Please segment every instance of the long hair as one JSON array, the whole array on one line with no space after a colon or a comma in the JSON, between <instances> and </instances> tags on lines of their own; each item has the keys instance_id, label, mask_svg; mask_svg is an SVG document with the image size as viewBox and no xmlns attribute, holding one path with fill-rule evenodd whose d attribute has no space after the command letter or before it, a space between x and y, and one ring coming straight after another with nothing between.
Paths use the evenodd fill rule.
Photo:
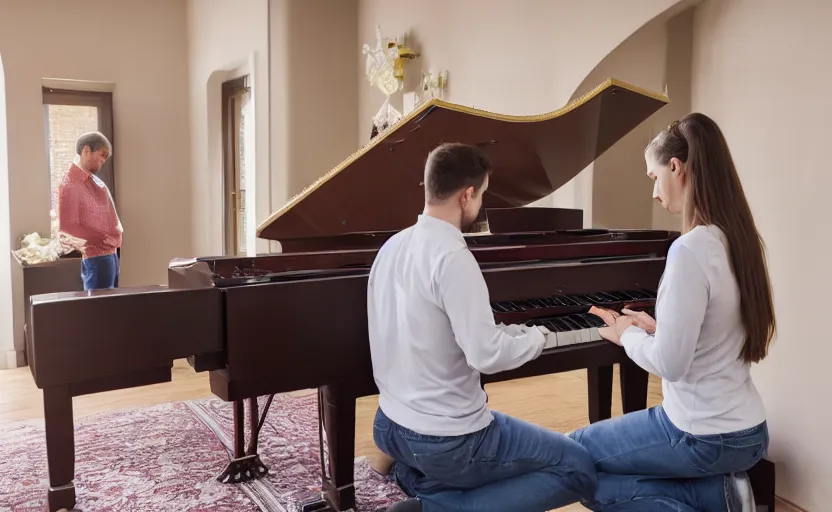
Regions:
<instances>
[{"instance_id":1,"label":"long hair","mask_svg":"<svg viewBox=\"0 0 832 512\"><path fill-rule=\"evenodd\" d=\"M727 241L730 264L739 288L741 320L747 336L740 356L745 363L758 363L767 355L770 344L776 332L776 325L771 286L767 269L765 245L757 229L726 140L718 125L707 116L700 113L691 113L663 130L645 149L660 165L667 165L674 156L686 165L687 195L683 212L683 224L685 232L698 225L715 225L723 232Z\"/></svg>"}]
</instances>

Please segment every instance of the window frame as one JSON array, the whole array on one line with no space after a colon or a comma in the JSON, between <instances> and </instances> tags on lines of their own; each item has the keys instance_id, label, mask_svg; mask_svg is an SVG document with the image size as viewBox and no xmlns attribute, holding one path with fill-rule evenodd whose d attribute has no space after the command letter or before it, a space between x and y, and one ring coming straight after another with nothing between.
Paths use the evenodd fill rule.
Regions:
<instances>
[{"instance_id":1,"label":"window frame","mask_svg":"<svg viewBox=\"0 0 832 512\"><path fill-rule=\"evenodd\" d=\"M87 91L42 87L42 91L44 110L44 120L47 130L46 152L50 150L48 137L49 115L48 105L84 106L97 107L99 131L108 139L113 147L113 156L106 161L97 175L109 188L114 204L118 207L115 172L115 161L116 145L114 137L113 92Z\"/></svg>"},{"instance_id":2,"label":"window frame","mask_svg":"<svg viewBox=\"0 0 832 512\"><path fill-rule=\"evenodd\" d=\"M221 86L221 109L222 157L223 223L223 244L226 255L237 256L239 252L239 238L237 218L238 205L246 199L237 196L238 166L239 147L240 147L238 119L241 110L240 103L242 96L251 91L249 74L224 81Z\"/></svg>"}]
</instances>

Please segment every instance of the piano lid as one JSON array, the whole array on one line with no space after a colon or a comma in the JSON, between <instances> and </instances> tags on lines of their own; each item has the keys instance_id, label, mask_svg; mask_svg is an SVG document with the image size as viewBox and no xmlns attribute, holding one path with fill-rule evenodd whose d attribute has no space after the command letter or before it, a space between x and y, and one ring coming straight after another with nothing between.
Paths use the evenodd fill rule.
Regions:
<instances>
[{"instance_id":1,"label":"piano lid","mask_svg":"<svg viewBox=\"0 0 832 512\"><path fill-rule=\"evenodd\" d=\"M423 173L425 160L429 152L443 142L460 142L479 146L487 152L494 166L488 189L483 200L483 208L499 208L524 206L547 196L569 181L618 141L668 102L668 97L615 79L608 79L588 93L554 112L531 116L515 116L496 114L435 99L422 105L290 200L257 228L258 237L277 241L380 231L398 231L413 224L424 205Z\"/></svg>"}]
</instances>

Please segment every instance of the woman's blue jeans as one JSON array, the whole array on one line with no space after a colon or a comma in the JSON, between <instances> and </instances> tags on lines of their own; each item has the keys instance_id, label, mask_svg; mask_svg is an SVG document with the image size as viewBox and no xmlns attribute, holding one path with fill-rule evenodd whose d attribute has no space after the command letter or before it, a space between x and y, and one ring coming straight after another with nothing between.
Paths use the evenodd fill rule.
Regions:
<instances>
[{"instance_id":1,"label":"woman's blue jeans","mask_svg":"<svg viewBox=\"0 0 832 512\"><path fill-rule=\"evenodd\" d=\"M599 486L594 500L583 502L586 507L595 511L614 512L633 511L646 512L659 511L694 512L703 510L736 512L740 509L729 475L748 470L764 456L768 447L769 439L766 422L744 431L723 434L696 436L675 428L660 405L650 409L599 422L569 434L574 439L588 450L594 460L599 479Z\"/></svg>"}]
</instances>

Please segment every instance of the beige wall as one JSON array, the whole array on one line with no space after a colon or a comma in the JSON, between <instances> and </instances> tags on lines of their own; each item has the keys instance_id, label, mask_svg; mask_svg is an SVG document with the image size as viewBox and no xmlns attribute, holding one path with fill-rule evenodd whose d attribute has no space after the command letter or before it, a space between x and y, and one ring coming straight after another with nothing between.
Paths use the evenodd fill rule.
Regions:
<instances>
[{"instance_id":1,"label":"beige wall","mask_svg":"<svg viewBox=\"0 0 832 512\"><path fill-rule=\"evenodd\" d=\"M520 115L537 114L553 110L568 102L587 76L599 62L642 26L674 5L687 3L673 0L647 0L636 2L601 0L593 2L554 2L542 0L520 0L512 2L497 0L427 0L416 3L399 0L360 0L358 44L375 44L375 25L380 24L384 35L409 32L406 43L422 53L422 57L406 64L406 87L412 88L419 82L421 70L449 70L449 85L446 100L490 111ZM591 212L592 191L591 176L585 173L537 204L580 208ZM363 144L369 139L372 118L383 102L384 94L368 85L362 74L359 78L359 141ZM652 86L656 81L642 75L634 76L636 85ZM402 109L401 92L390 99L396 108ZM620 69L628 67L622 62Z\"/></svg>"},{"instance_id":2,"label":"beige wall","mask_svg":"<svg viewBox=\"0 0 832 512\"><path fill-rule=\"evenodd\" d=\"M271 213L269 159L269 141L268 0L187 0L188 77L189 95L190 111L190 154L192 161L190 180L193 199L189 220L193 238L192 255L223 255L223 142L221 128L221 86L222 82L248 74L252 91L255 133L254 168L255 187L247 189L248 198L247 207L254 210L256 222L264 220ZM256 252L266 252L269 246L265 241L257 240Z\"/></svg>"},{"instance_id":3,"label":"beige wall","mask_svg":"<svg viewBox=\"0 0 832 512\"><path fill-rule=\"evenodd\" d=\"M588 178L591 192L590 226L605 228L635 228L648 229L652 227L652 183L645 174L642 151L660 114L656 113L603 154L582 174L591 173ZM581 94L608 77L615 77L657 91L663 91L667 81L666 59L667 51L667 22L661 17L652 21L630 37L608 55L587 77L579 90ZM675 96L670 99L675 104Z\"/></svg>"},{"instance_id":4,"label":"beige wall","mask_svg":"<svg viewBox=\"0 0 832 512\"><path fill-rule=\"evenodd\" d=\"M272 210L276 209L352 153L357 150L358 70L357 60L361 50L357 42L358 0L305 0L301 2L290 0L270 0L270 43L271 137ZM272 244L272 250L279 250L279 244Z\"/></svg>"},{"instance_id":5,"label":"beige wall","mask_svg":"<svg viewBox=\"0 0 832 512\"><path fill-rule=\"evenodd\" d=\"M778 494L811 511L827 511L832 500L832 447L828 433L832 413L829 404L829 362L832 357L832 341L823 323L825 314L812 311L827 304L821 297L832 287L828 261L831 248L825 210L832 185L832 173L828 170L829 122L832 112L828 88L832 75L828 54L832 44L832 3L809 0L782 2L775 0L710 0L695 14L692 107L715 118L726 134L758 226L767 245L774 290L779 333L769 359L754 369L753 375L766 403L772 436L771 457L778 462Z\"/></svg>"},{"instance_id":6,"label":"beige wall","mask_svg":"<svg viewBox=\"0 0 832 512\"><path fill-rule=\"evenodd\" d=\"M667 89L671 102L644 122L601 156L580 178L590 180L591 194L591 221L587 224L601 228L663 229L680 230L680 218L668 214L652 197L653 182L646 176L643 150L652 137L669 124L690 111L690 101L693 16L697 2L685 2L651 21L630 37L603 59L586 79L575 95L582 94L607 77L613 76L658 91Z\"/></svg>"},{"instance_id":7,"label":"beige wall","mask_svg":"<svg viewBox=\"0 0 832 512\"><path fill-rule=\"evenodd\" d=\"M184 1L168 0L79 0L71 3L58 0L30 2L0 0L0 49L5 71L7 134L8 143L10 243L16 249L19 237L31 231L49 233L49 173L45 139L41 90L43 77L108 82L114 84L115 147L114 152L119 213L125 229L121 282L126 285L166 282L166 265L172 257L191 254L189 209L191 204L188 105L182 98L187 98L187 47ZM14 325L0 324L0 343L5 348L13 335L17 346L22 346L22 285L19 273L12 271ZM10 308L10 296L0 296L0 309ZM8 272L0 272L0 284L10 278ZM10 253L5 249L1 258L8 258Z\"/></svg>"}]
</instances>

